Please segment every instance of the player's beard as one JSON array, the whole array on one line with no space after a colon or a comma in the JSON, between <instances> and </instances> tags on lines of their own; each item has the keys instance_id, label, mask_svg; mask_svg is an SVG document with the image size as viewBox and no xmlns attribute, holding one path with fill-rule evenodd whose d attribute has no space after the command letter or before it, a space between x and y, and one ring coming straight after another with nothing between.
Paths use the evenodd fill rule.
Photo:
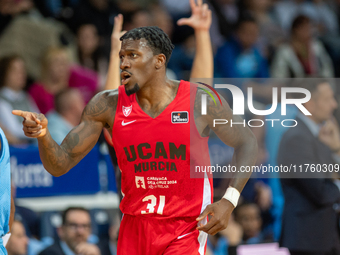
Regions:
<instances>
[{"instance_id":1,"label":"player's beard","mask_svg":"<svg viewBox=\"0 0 340 255\"><path fill-rule=\"evenodd\" d=\"M139 83L135 83L134 87L131 89L127 89L125 85L125 88L126 94L129 96L137 92L137 90L138 92L140 88L138 84Z\"/></svg>"}]
</instances>

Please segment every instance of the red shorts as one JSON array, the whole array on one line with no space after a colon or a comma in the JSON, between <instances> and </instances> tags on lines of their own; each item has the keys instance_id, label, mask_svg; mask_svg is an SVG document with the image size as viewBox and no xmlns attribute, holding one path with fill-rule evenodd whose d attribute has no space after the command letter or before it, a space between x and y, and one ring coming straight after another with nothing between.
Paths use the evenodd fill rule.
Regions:
<instances>
[{"instance_id":1,"label":"red shorts","mask_svg":"<svg viewBox=\"0 0 340 255\"><path fill-rule=\"evenodd\" d=\"M172 255L201 255L205 254L207 237L207 233L200 232L196 229L197 225L197 221L193 218L158 219L155 219L139 216L124 215L120 227L118 241L117 254L120 255Z\"/></svg>"}]
</instances>

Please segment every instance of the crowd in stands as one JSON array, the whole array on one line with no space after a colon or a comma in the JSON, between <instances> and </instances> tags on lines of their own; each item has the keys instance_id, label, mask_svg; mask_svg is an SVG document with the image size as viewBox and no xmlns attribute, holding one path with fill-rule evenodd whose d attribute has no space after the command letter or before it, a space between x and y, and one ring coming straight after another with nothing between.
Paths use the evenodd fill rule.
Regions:
<instances>
[{"instance_id":1,"label":"crowd in stands","mask_svg":"<svg viewBox=\"0 0 340 255\"><path fill-rule=\"evenodd\" d=\"M120 13L124 16L123 31L142 26L160 26L176 44L170 60L167 73L169 78L189 80L195 54L195 34L193 29L187 26L178 26L177 22L180 18L189 17L191 12L189 2L184 0L0 0L0 126L5 132L11 146L36 145L36 140L25 137L22 131L22 118L12 115L11 110L16 109L43 113L48 116L50 133L59 145L70 130L78 124L85 104L98 92L104 89L110 62L110 55L119 45L111 43L111 35L116 15ZM340 76L340 1L336 0L205 0L212 12L212 25L210 30L214 55L214 78L239 78L237 84L242 90L252 85L257 103L264 109L271 101L273 83L263 82L262 78L336 78ZM279 241L281 231L281 221L284 200L279 179L250 178L241 196L240 205L236 208L227 229L214 236L209 236L207 254L215 255L236 254L237 245ZM50 245L67 253L69 248L73 249L72 234L78 232L83 235L84 249L88 246L97 254L115 254L118 225L114 219L106 234L107 243L94 245L98 240L98 232L90 238L94 228L90 218L94 215L82 208L72 208L65 212L54 236L43 236L35 224L43 224L42 215L18 210L17 218L13 225L12 236L7 246L9 255L64 254L41 251ZM280 129L252 129L257 137L260 150L257 164L268 163L275 165L281 136L285 130ZM214 182L216 199L220 198L227 187L227 180L218 180ZM84 215L85 223L71 222L72 212ZM291 109L286 116L296 117L295 109ZM33 215L38 218L27 224L27 218L32 219ZM45 239L45 237L56 238L55 243ZM335 99L339 98L339 90L335 90Z\"/></svg>"}]
</instances>

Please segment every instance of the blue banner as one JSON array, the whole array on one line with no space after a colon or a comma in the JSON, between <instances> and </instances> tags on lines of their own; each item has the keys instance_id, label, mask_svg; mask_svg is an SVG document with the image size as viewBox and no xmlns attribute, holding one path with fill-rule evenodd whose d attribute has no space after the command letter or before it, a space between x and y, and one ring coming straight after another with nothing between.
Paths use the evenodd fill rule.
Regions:
<instances>
[{"instance_id":1,"label":"blue banner","mask_svg":"<svg viewBox=\"0 0 340 255\"><path fill-rule=\"evenodd\" d=\"M17 188L16 195L17 198L32 197L59 196L64 195L76 195L93 194L102 191L116 191L116 186L112 166L109 155L104 155L100 153L98 145L96 146L73 168L67 173L60 177L54 177L45 170L40 159L38 148L35 145L27 148L10 147L11 158L10 160L11 164L12 180Z\"/></svg>"}]
</instances>

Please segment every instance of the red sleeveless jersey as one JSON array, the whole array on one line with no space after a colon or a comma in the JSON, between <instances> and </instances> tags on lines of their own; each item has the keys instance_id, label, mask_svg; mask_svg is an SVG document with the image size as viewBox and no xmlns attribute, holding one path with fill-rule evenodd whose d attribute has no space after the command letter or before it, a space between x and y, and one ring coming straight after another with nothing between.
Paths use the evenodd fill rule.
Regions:
<instances>
[{"instance_id":1,"label":"red sleeveless jersey","mask_svg":"<svg viewBox=\"0 0 340 255\"><path fill-rule=\"evenodd\" d=\"M158 117L152 118L143 111L136 100L136 94L127 96L124 85L119 87L118 103L113 128L112 139L121 172L121 186L123 197L120 208L124 214L163 218L182 217L197 217L212 200L212 178L190 178L190 162L196 165L211 165L208 153L208 138L200 136L194 123L193 108L197 86L188 82L181 81L175 98Z\"/></svg>"}]
</instances>

